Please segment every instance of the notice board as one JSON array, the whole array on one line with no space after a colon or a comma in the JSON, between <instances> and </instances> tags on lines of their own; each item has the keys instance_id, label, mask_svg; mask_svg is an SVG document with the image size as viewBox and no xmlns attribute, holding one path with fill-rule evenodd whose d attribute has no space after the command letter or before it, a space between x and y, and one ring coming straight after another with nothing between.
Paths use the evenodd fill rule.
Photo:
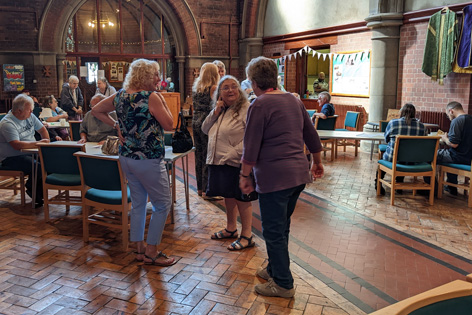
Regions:
<instances>
[{"instance_id":1,"label":"notice board","mask_svg":"<svg viewBox=\"0 0 472 315\"><path fill-rule=\"evenodd\" d=\"M333 55L331 62L331 72L330 93L333 95L338 95L364 97L369 97L370 81L370 51L358 51L360 52L339 53Z\"/></svg>"},{"instance_id":2,"label":"notice board","mask_svg":"<svg viewBox=\"0 0 472 315\"><path fill-rule=\"evenodd\" d=\"M3 74L4 90L5 92L18 91L22 91L25 86L24 69L24 65L14 64L3 64Z\"/></svg>"}]
</instances>

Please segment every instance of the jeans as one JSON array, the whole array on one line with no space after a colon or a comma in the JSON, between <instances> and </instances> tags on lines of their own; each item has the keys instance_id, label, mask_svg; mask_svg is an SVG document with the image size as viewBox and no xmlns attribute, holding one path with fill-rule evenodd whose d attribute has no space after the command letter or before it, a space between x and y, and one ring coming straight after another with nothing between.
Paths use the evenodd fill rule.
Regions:
<instances>
[{"instance_id":1,"label":"jeans","mask_svg":"<svg viewBox=\"0 0 472 315\"><path fill-rule=\"evenodd\" d=\"M305 187L305 184L294 187L279 191L268 193L263 193L259 194L259 201L263 233L266 244L269 262L267 268L268 273L273 279L277 285L286 289L293 289L293 278L290 269L290 261L288 249L291 217L295 208L299 196Z\"/></svg>"},{"instance_id":2,"label":"jeans","mask_svg":"<svg viewBox=\"0 0 472 315\"><path fill-rule=\"evenodd\" d=\"M453 160L451 156L450 151L449 149L440 149L439 151L438 149L437 160L437 164L446 163L454 163L461 164L463 163L458 163ZM457 184L458 182L458 176L457 174L447 173L447 180L448 182Z\"/></svg>"},{"instance_id":3,"label":"jeans","mask_svg":"<svg viewBox=\"0 0 472 315\"><path fill-rule=\"evenodd\" d=\"M32 161L33 157L29 154L25 155L22 155L5 158L1 163L4 168L12 170L21 171L26 175L28 175L28 179L25 184L26 190L30 192L32 191ZM38 163L37 183L36 188L36 203L37 203L43 200L42 175L40 166L38 161L35 162Z\"/></svg>"},{"instance_id":4,"label":"jeans","mask_svg":"<svg viewBox=\"0 0 472 315\"><path fill-rule=\"evenodd\" d=\"M148 196L152 205L152 213L149 225L146 243L152 245L156 245L160 244L165 225L166 219L171 207L171 198L167 170L163 158L157 159L136 160L120 156L120 163L128 181L128 185L130 189L132 206L130 214L130 241L134 242L143 241L144 237L146 218L146 208Z\"/></svg>"}]
</instances>

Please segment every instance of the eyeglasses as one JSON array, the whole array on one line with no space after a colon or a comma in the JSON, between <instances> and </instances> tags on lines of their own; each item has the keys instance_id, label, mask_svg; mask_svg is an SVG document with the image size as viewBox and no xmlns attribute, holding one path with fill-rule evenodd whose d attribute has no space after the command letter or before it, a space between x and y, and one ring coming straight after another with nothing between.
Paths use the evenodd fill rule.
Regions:
<instances>
[{"instance_id":1,"label":"eyeglasses","mask_svg":"<svg viewBox=\"0 0 472 315\"><path fill-rule=\"evenodd\" d=\"M228 92L230 90L238 90L238 86L234 85L232 86L225 86L221 88L221 91Z\"/></svg>"}]
</instances>

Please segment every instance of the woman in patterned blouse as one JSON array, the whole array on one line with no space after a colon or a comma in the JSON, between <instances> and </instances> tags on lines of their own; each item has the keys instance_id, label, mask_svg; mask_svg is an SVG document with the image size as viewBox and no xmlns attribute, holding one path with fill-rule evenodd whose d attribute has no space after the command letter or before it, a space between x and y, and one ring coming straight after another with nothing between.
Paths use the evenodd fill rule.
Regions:
<instances>
[{"instance_id":1,"label":"woman in patterned blouse","mask_svg":"<svg viewBox=\"0 0 472 315\"><path fill-rule=\"evenodd\" d=\"M171 206L171 199L166 168L164 162L165 149L164 138L164 130L172 130L173 124L173 117L163 97L157 92L160 81L159 66L157 62L144 59L137 59L131 64L121 90L97 104L92 110L92 114L107 124L117 126L121 141L119 152L121 166L126 175L131 194L132 209L130 215L130 241L137 243L136 260L151 264L162 266L168 266L173 264L177 261L156 250L161 241L166 219ZM149 225L146 245L144 241L144 233L146 218L146 206L149 195L153 211ZM115 121L108 113L115 110L119 120Z\"/></svg>"}]
</instances>

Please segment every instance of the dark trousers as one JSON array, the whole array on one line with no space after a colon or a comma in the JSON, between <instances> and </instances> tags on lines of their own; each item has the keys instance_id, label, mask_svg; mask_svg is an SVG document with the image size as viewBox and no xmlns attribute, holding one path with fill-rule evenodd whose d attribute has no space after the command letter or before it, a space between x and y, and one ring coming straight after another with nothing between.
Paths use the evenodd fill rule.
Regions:
<instances>
[{"instance_id":1,"label":"dark trousers","mask_svg":"<svg viewBox=\"0 0 472 315\"><path fill-rule=\"evenodd\" d=\"M294 210L299 196L305 187L305 184L295 187L279 191L263 194L259 194L259 200L263 233L267 249L269 263L267 267L268 272L278 286L288 289L293 289L293 278L290 269L290 261L288 248L290 228L291 216Z\"/></svg>"},{"instance_id":2,"label":"dark trousers","mask_svg":"<svg viewBox=\"0 0 472 315\"><path fill-rule=\"evenodd\" d=\"M28 179L25 185L27 190L31 192L32 188L32 156L28 154L29 155L23 155L5 158L2 162L2 166L11 170L21 171L26 175L28 175ZM36 202L42 201L43 199L42 181L41 170L39 163L38 166L38 172L36 192Z\"/></svg>"},{"instance_id":3,"label":"dark trousers","mask_svg":"<svg viewBox=\"0 0 472 315\"><path fill-rule=\"evenodd\" d=\"M195 166L197 186L197 190L205 192L207 188L208 174L208 168L206 163L208 142L208 136L201 131L201 126L195 125L194 123L193 128L193 137L195 149Z\"/></svg>"}]
</instances>

